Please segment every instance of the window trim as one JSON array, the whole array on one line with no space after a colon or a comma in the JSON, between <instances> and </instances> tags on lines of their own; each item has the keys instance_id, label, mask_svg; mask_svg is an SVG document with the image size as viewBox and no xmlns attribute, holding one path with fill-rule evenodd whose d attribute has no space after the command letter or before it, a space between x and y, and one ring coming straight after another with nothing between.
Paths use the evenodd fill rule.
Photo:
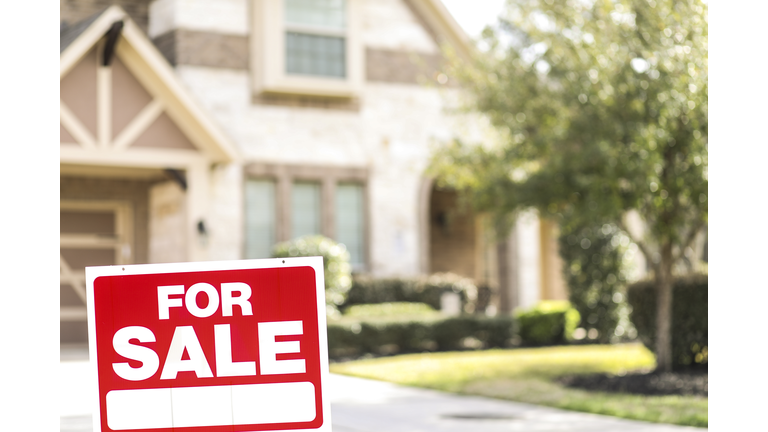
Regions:
<instances>
[{"instance_id":1,"label":"window trim","mask_svg":"<svg viewBox=\"0 0 768 432\"><path fill-rule=\"evenodd\" d=\"M295 24L285 24L284 0L255 0L252 7L250 56L252 80L255 94L287 94L339 98L352 98L360 96L364 74L364 55L360 27L360 0L347 0L347 27L345 31L346 55L346 78L299 75L290 75L286 73L285 44L286 30L298 28ZM309 28L314 26L300 26Z\"/></svg>"},{"instance_id":2,"label":"window trim","mask_svg":"<svg viewBox=\"0 0 768 432\"><path fill-rule=\"evenodd\" d=\"M363 195L363 252L362 267L352 269L356 272L366 272L371 270L371 216L370 205L369 172L367 168L297 165L274 164L264 163L249 163L244 168L243 185L249 180L269 180L275 182L275 239L276 243L291 240L292 216L291 210L292 187L295 182L319 182L321 189L321 200L320 204L321 220L321 234L332 239L337 239L335 231L336 191L337 184L348 183L354 183L362 185ZM246 256L247 247L244 236L242 247L242 257ZM248 220L243 216L243 233L247 232ZM245 186L243 186L243 213L246 205Z\"/></svg>"}]
</instances>

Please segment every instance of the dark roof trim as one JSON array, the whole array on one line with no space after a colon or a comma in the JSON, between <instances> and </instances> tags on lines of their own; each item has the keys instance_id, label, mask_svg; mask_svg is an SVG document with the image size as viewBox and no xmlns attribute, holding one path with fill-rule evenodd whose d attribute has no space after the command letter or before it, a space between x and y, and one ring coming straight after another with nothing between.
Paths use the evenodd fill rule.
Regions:
<instances>
[{"instance_id":1,"label":"dark roof trim","mask_svg":"<svg viewBox=\"0 0 768 432\"><path fill-rule=\"evenodd\" d=\"M109 8L105 8L86 19L72 25L68 25L64 22L61 23L60 32L60 54L64 52L67 47L73 42L95 21Z\"/></svg>"},{"instance_id":2,"label":"dark roof trim","mask_svg":"<svg viewBox=\"0 0 768 432\"><path fill-rule=\"evenodd\" d=\"M115 50L115 46L117 42L118 38L123 27L123 21L115 21L111 26L107 33L107 38L106 43L104 47L104 51L103 55L102 66L110 66Z\"/></svg>"}]
</instances>

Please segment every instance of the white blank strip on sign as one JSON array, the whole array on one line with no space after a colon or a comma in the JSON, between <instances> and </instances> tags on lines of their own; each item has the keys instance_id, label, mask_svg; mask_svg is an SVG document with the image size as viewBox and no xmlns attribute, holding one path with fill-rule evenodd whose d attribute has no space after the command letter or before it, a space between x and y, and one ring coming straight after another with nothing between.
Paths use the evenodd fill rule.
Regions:
<instances>
[{"instance_id":1,"label":"white blank strip on sign","mask_svg":"<svg viewBox=\"0 0 768 432\"><path fill-rule=\"evenodd\" d=\"M213 426L222 425L232 425L231 392L230 386L211 386L203 387L171 388L173 419L173 427Z\"/></svg>"},{"instance_id":2,"label":"white blank strip on sign","mask_svg":"<svg viewBox=\"0 0 768 432\"><path fill-rule=\"evenodd\" d=\"M160 428L168 428L173 426L171 395L171 388L162 388L158 389L114 390L106 393L107 423L110 428L114 430Z\"/></svg>"},{"instance_id":3,"label":"white blank strip on sign","mask_svg":"<svg viewBox=\"0 0 768 432\"><path fill-rule=\"evenodd\" d=\"M273 423L306 422L314 420L316 416L315 405L315 388L311 382L296 382L290 383L259 384L232 386L233 411L234 415L234 424L238 425L245 424L266 424Z\"/></svg>"},{"instance_id":4,"label":"white blank strip on sign","mask_svg":"<svg viewBox=\"0 0 768 432\"><path fill-rule=\"evenodd\" d=\"M112 430L183 427L308 422L316 418L315 399L315 386L310 382L296 382L292 383L281 383L175 388L124 390L112 390L106 396L107 412L107 423Z\"/></svg>"}]
</instances>

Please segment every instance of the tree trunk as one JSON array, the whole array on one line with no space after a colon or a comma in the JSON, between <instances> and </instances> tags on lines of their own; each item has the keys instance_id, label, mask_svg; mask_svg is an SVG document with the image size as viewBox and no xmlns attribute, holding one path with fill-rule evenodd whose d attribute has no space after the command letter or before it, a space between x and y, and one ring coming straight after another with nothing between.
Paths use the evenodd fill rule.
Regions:
<instances>
[{"instance_id":1,"label":"tree trunk","mask_svg":"<svg viewBox=\"0 0 768 432\"><path fill-rule=\"evenodd\" d=\"M510 315L513 309L511 299L511 285L509 263L509 242L507 238L497 243L498 278L499 292L499 313L502 315Z\"/></svg>"},{"instance_id":2,"label":"tree trunk","mask_svg":"<svg viewBox=\"0 0 768 432\"><path fill-rule=\"evenodd\" d=\"M657 370L664 372L669 372L672 368L672 306L673 300L672 291L673 287L672 268L672 246L670 242L661 247L661 261L657 269L655 276L657 292L656 340Z\"/></svg>"}]
</instances>

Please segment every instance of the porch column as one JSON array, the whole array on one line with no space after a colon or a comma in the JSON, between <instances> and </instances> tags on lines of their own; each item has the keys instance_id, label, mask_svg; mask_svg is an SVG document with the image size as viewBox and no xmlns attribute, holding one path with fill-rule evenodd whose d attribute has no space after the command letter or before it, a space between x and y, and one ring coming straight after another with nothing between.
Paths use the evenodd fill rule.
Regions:
<instances>
[{"instance_id":1,"label":"porch column","mask_svg":"<svg viewBox=\"0 0 768 432\"><path fill-rule=\"evenodd\" d=\"M497 244L498 275L499 287L499 313L502 315L510 315L519 304L519 276L517 247L518 248L517 230L513 228L509 235Z\"/></svg>"}]
</instances>

